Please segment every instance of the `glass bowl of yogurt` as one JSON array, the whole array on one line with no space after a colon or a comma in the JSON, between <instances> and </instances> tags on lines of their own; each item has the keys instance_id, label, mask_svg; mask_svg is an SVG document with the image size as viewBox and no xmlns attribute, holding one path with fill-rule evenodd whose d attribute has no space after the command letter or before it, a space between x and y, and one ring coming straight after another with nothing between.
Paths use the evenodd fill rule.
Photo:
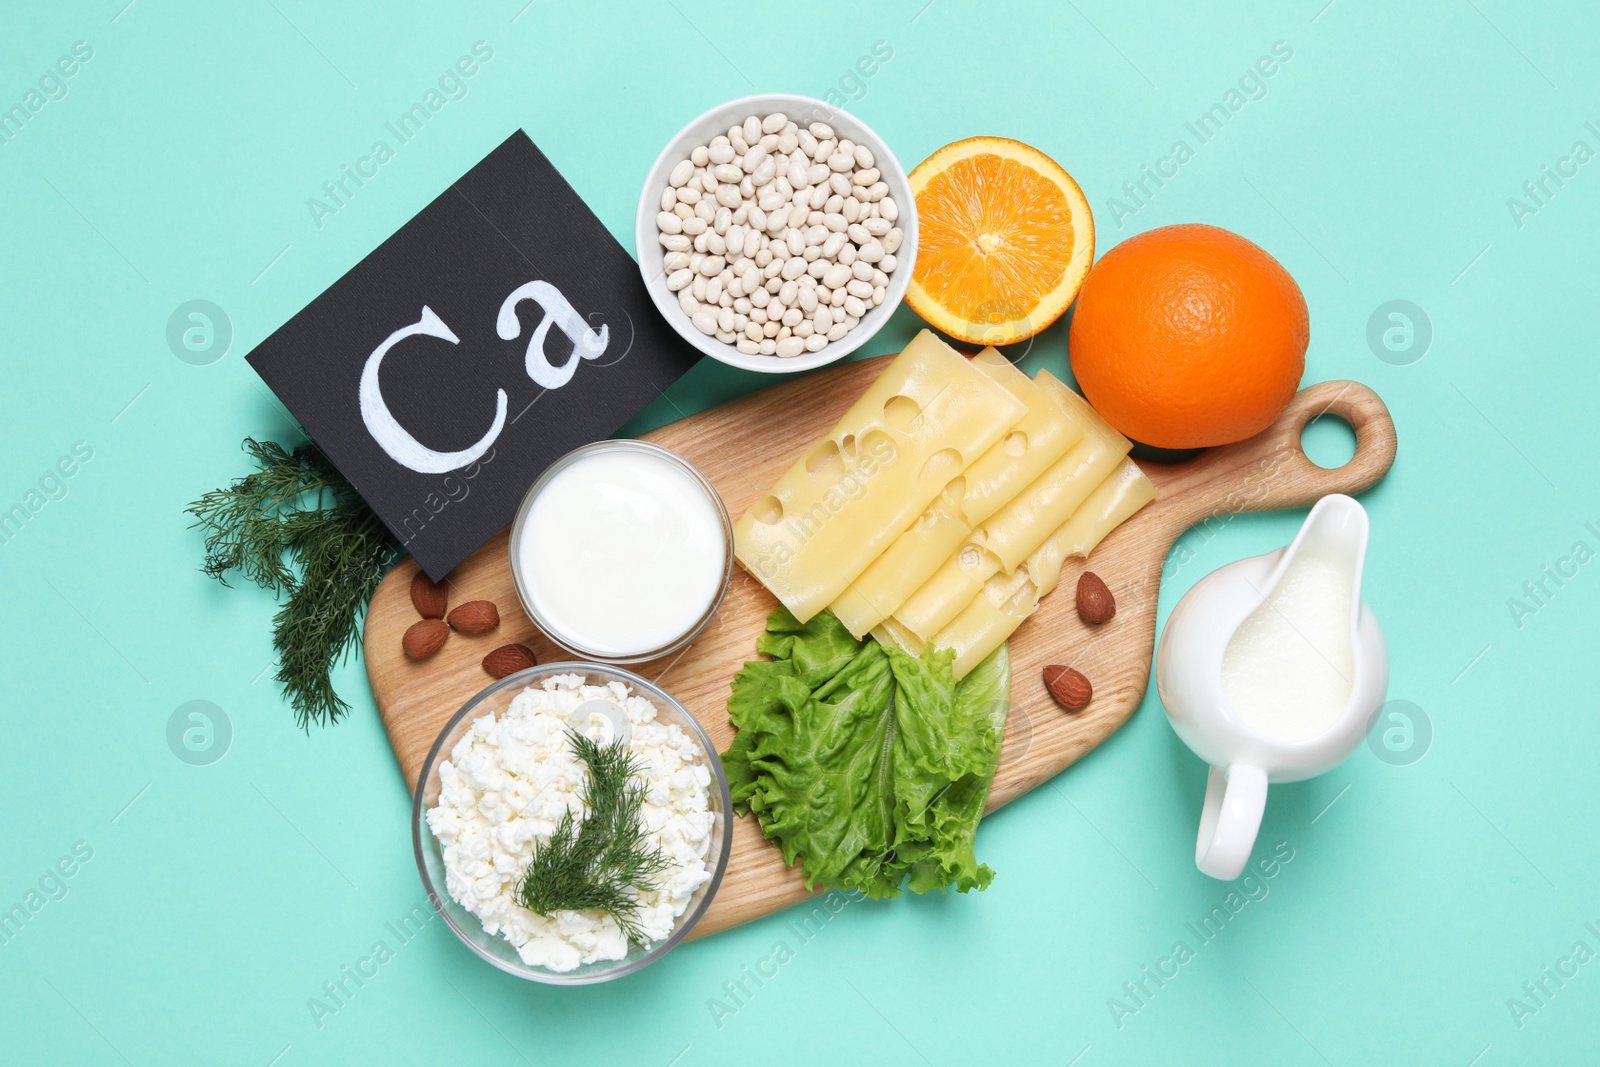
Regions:
<instances>
[{"instance_id":1,"label":"glass bowl of yogurt","mask_svg":"<svg viewBox=\"0 0 1600 1067\"><path fill-rule=\"evenodd\" d=\"M413 806L413 843L418 869L432 905L458 937L478 956L507 973L541 983L579 985L606 981L641 970L684 940L703 915L723 878L731 849L733 803L717 748L691 713L665 690L630 672L602 664L566 662L541 665L500 680L475 695L444 727L421 768ZM645 842L668 861L637 896L635 921L645 940L629 940L611 916L599 910L554 911L544 916L517 904L518 885L537 849L547 846L565 810L584 818L585 765L572 753L569 730L607 746L622 737L645 791L638 822Z\"/></svg>"},{"instance_id":2,"label":"glass bowl of yogurt","mask_svg":"<svg viewBox=\"0 0 1600 1067\"><path fill-rule=\"evenodd\" d=\"M528 490L516 515L509 541L509 563L520 602L533 623L556 643L583 659L616 664L639 663L672 654L691 642L713 617L729 585L733 563L732 523L722 499L707 478L681 455L659 446L634 439L613 439L582 446L554 462Z\"/></svg>"}]
</instances>

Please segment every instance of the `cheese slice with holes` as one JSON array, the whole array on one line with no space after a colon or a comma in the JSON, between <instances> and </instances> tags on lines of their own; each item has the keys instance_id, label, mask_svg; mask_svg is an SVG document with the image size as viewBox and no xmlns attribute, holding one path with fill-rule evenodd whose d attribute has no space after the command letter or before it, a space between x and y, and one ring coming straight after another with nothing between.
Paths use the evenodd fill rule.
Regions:
<instances>
[{"instance_id":1,"label":"cheese slice with holes","mask_svg":"<svg viewBox=\"0 0 1600 1067\"><path fill-rule=\"evenodd\" d=\"M977 458L993 446L1027 413L1027 406L926 330L913 339L824 438L805 453L734 526L735 554L740 564L804 622L826 607Z\"/></svg>"},{"instance_id":2,"label":"cheese slice with holes","mask_svg":"<svg viewBox=\"0 0 1600 1067\"><path fill-rule=\"evenodd\" d=\"M1046 371L1040 372L1034 384L1051 397L1082 439L970 535L890 616L900 630L927 642L951 623L996 573L1010 573L1072 515L1125 458L1132 445L1105 422L1080 396Z\"/></svg>"},{"instance_id":3,"label":"cheese slice with holes","mask_svg":"<svg viewBox=\"0 0 1600 1067\"><path fill-rule=\"evenodd\" d=\"M1036 381L1040 387L1053 393L1084 428L1083 440L973 533L972 542L995 556L1008 575L1058 528L1121 463L1131 449L1131 443L1108 424L1078 394L1043 370Z\"/></svg>"},{"instance_id":4,"label":"cheese slice with holes","mask_svg":"<svg viewBox=\"0 0 1600 1067\"><path fill-rule=\"evenodd\" d=\"M858 639L898 609L954 552L978 524L991 517L1082 439L1086 423L1053 392L1042 388L992 347L972 358L971 365L997 383L1028 408L1023 418L938 495L926 511L873 561L829 608Z\"/></svg>"}]
</instances>

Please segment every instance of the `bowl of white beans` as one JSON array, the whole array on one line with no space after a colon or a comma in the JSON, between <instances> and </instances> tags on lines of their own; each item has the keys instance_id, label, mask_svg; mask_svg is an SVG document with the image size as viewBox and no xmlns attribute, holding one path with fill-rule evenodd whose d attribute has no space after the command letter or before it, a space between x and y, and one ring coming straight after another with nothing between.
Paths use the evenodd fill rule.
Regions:
<instances>
[{"instance_id":1,"label":"bowl of white beans","mask_svg":"<svg viewBox=\"0 0 1600 1067\"><path fill-rule=\"evenodd\" d=\"M677 332L706 355L733 366L764 373L806 372L846 357L884 326L903 298L915 265L918 220L906 173L883 140L857 118L817 99L787 93L744 97L709 110L683 127L662 150L643 185L635 227L640 271L656 307Z\"/></svg>"}]
</instances>

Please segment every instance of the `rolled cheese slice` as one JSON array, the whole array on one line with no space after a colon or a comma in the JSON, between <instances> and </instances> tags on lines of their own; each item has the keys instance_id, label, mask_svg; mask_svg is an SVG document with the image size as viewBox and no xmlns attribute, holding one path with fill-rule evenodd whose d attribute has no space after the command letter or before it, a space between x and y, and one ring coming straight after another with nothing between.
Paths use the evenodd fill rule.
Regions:
<instances>
[{"instance_id":1,"label":"rolled cheese slice","mask_svg":"<svg viewBox=\"0 0 1600 1067\"><path fill-rule=\"evenodd\" d=\"M1009 575L996 573L966 607L931 640L935 647L955 650L954 671L958 679L1012 635L1059 583L1062 565L1068 556L1086 558L1105 536L1156 496L1154 487L1133 460L1124 460L1121 466L1095 490L1069 521L1057 530Z\"/></svg>"},{"instance_id":2,"label":"rolled cheese slice","mask_svg":"<svg viewBox=\"0 0 1600 1067\"><path fill-rule=\"evenodd\" d=\"M963 544L890 618L904 631L916 635L921 642L929 640L949 623L978 593L988 579L1002 570L1000 562L994 555L975 545Z\"/></svg>"},{"instance_id":3,"label":"rolled cheese slice","mask_svg":"<svg viewBox=\"0 0 1600 1067\"><path fill-rule=\"evenodd\" d=\"M1062 565L1068 557L1087 558L1106 536L1148 503L1155 499L1156 489L1133 459L1124 459L1121 465L1089 496L1068 521L1031 554L1021 565L1038 588L1040 597L1050 594L1058 583Z\"/></svg>"}]
</instances>

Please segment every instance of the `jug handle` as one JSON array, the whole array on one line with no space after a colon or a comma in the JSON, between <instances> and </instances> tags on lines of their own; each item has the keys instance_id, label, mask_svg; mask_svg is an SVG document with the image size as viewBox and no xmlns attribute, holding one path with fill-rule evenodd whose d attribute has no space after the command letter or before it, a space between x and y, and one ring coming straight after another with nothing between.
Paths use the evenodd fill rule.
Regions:
<instances>
[{"instance_id":1,"label":"jug handle","mask_svg":"<svg viewBox=\"0 0 1600 1067\"><path fill-rule=\"evenodd\" d=\"M1196 864L1205 875L1224 880L1231 880L1239 876L1250 857L1264 812L1267 789L1267 774L1262 768L1236 762L1225 769L1213 766L1209 771L1206 794L1201 816L1196 852Z\"/></svg>"}]
</instances>

